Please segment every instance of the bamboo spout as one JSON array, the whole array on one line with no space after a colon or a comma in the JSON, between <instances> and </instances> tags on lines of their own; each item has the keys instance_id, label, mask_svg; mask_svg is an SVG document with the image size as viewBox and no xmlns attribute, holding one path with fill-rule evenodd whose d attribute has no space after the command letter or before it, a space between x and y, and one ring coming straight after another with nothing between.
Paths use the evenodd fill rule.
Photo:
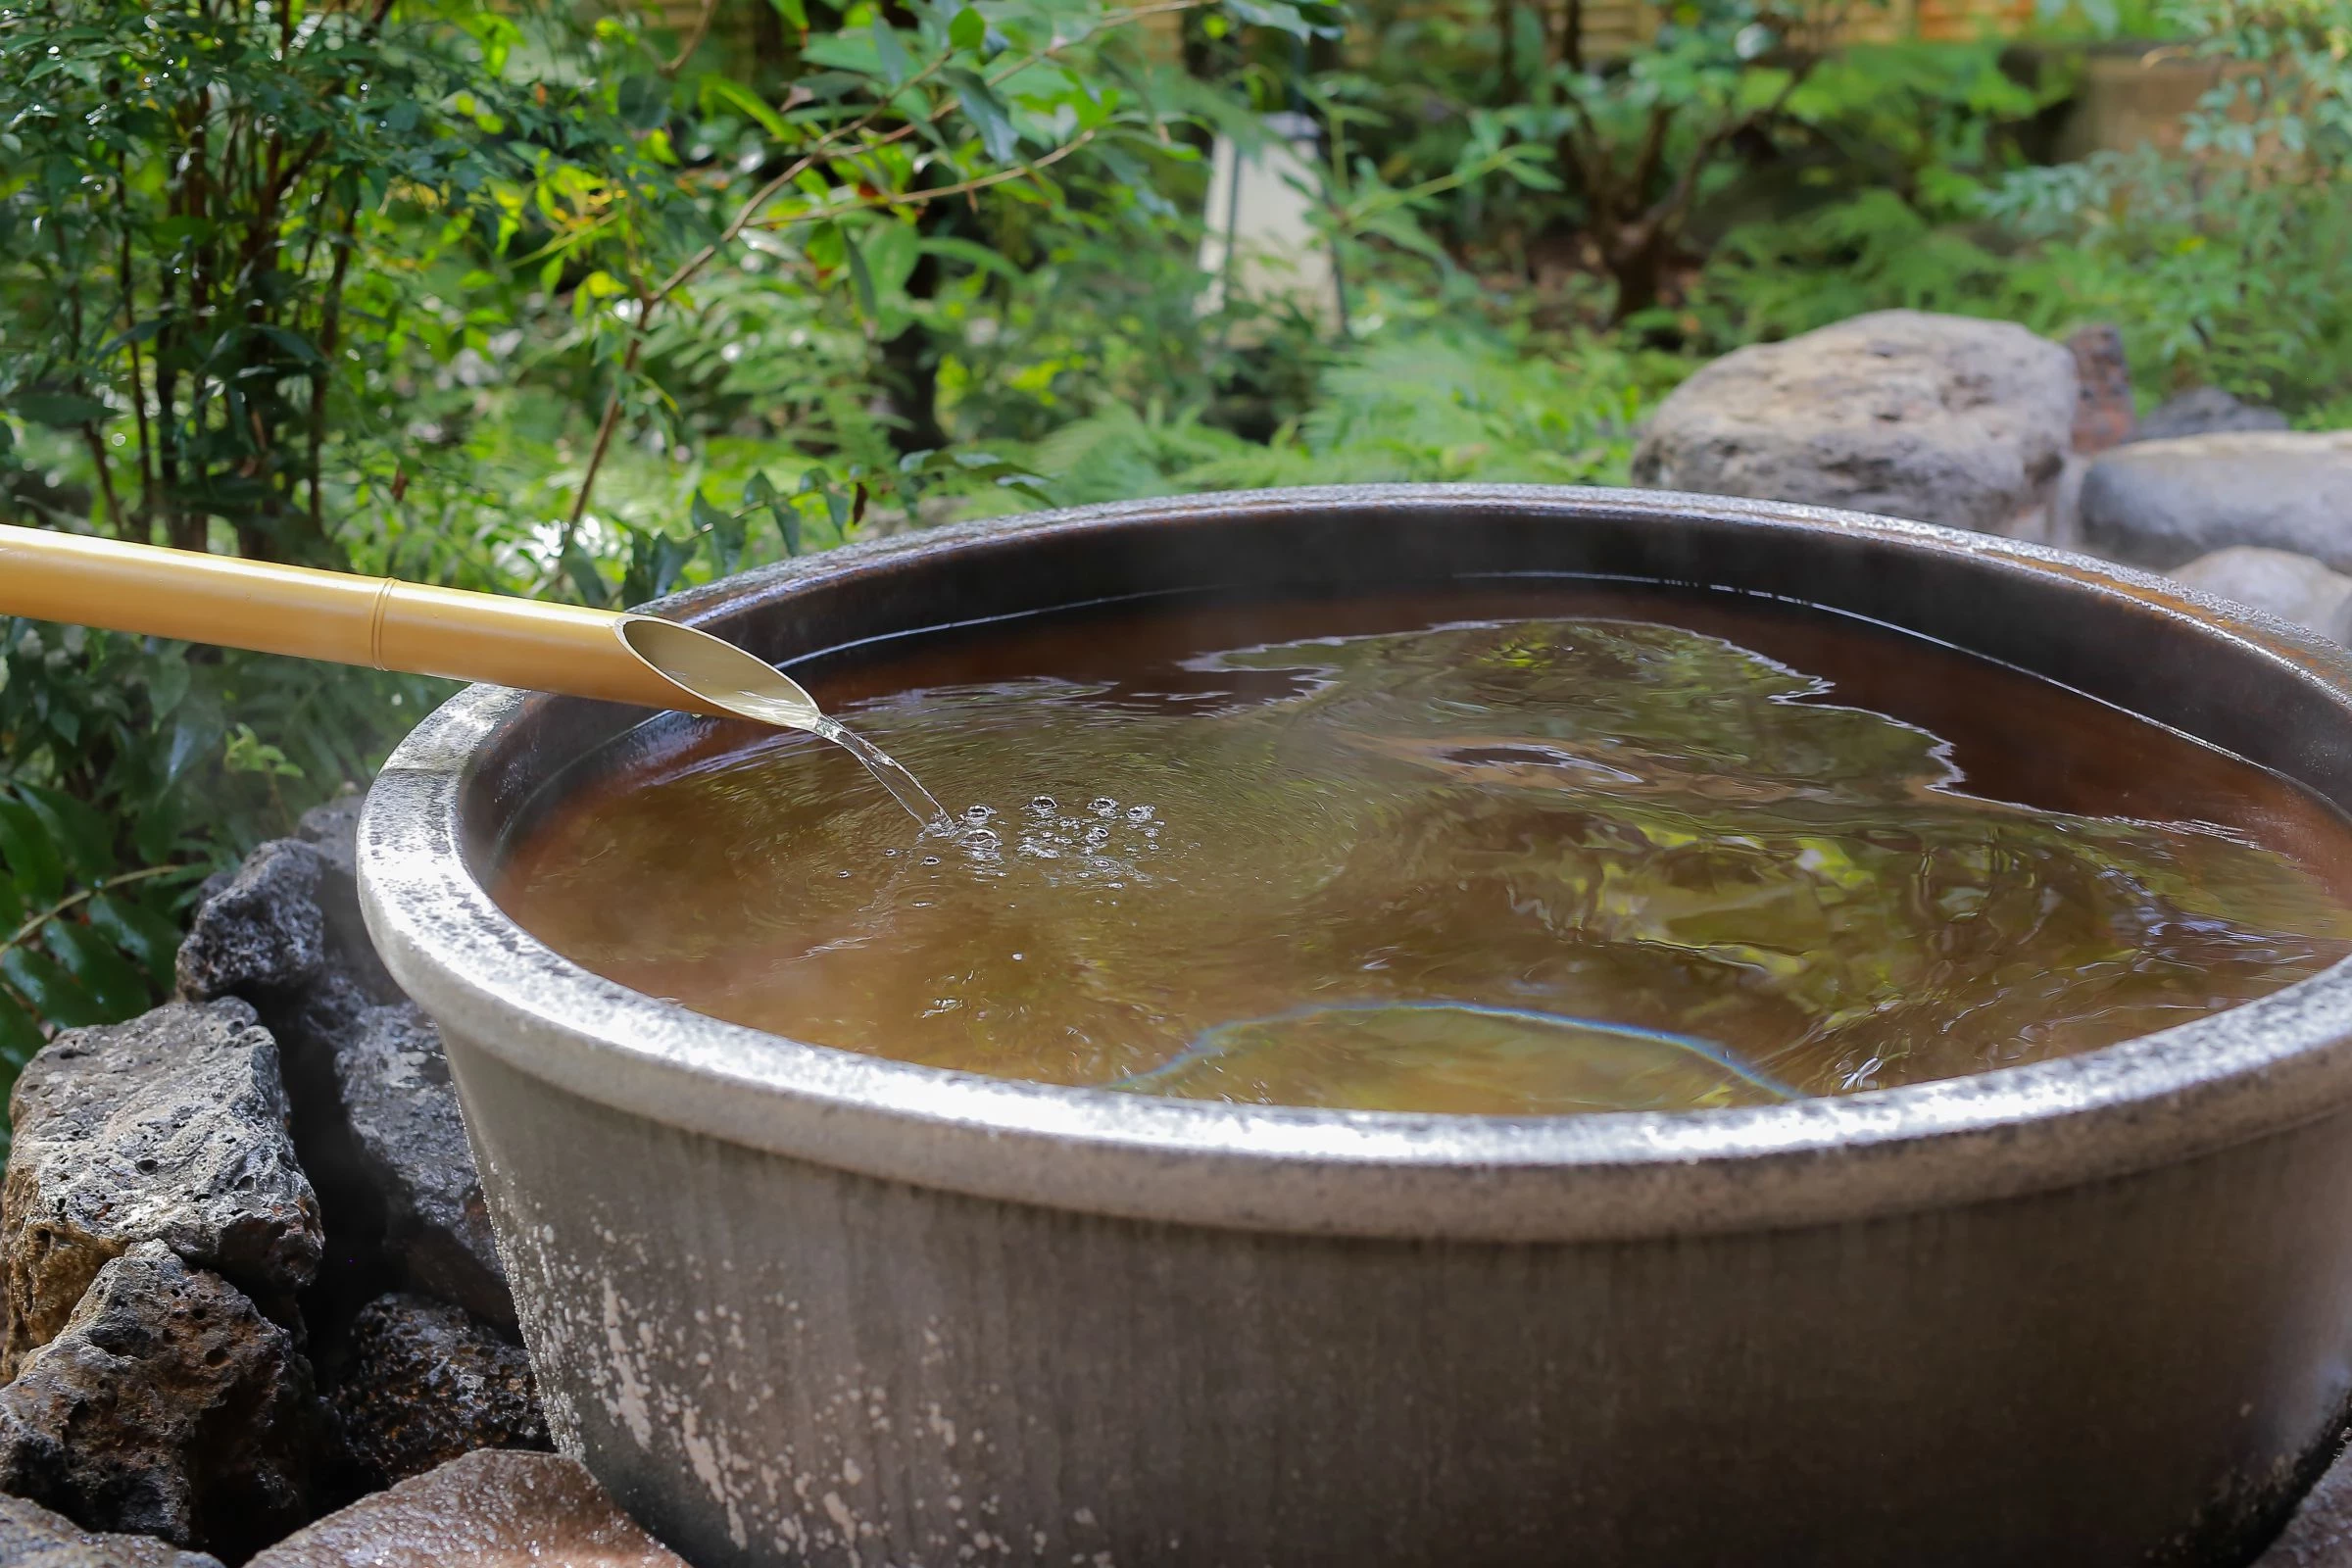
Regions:
<instances>
[{"instance_id":1,"label":"bamboo spout","mask_svg":"<svg viewBox=\"0 0 2352 1568\"><path fill-rule=\"evenodd\" d=\"M10 526L0 524L0 614L83 624L113 630L718 716L736 716L785 728L815 729L827 721L808 692L755 656L707 633L650 616L581 608Z\"/></svg>"}]
</instances>

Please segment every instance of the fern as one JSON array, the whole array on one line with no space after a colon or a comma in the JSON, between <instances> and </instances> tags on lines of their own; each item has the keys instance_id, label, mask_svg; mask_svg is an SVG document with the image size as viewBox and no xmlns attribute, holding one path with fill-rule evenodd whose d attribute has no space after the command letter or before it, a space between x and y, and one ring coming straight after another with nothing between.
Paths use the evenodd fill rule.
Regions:
<instances>
[{"instance_id":1,"label":"fern","mask_svg":"<svg viewBox=\"0 0 2352 1568\"><path fill-rule=\"evenodd\" d=\"M1623 483L1638 418L1690 367L1682 362L1633 353L1598 340L1530 347L1484 331L1420 329L1376 339L1321 371L1309 413L1294 427L1263 446L1201 422L1199 414L1169 415L1113 407L1066 426L1034 447L1030 460L1056 504L1074 505L1126 497L1309 484L1400 481Z\"/></svg>"}]
</instances>

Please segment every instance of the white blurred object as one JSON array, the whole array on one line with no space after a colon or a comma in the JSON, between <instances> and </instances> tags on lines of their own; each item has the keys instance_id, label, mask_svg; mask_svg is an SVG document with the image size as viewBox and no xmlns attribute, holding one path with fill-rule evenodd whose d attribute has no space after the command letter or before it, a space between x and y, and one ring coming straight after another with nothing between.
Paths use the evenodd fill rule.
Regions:
<instances>
[{"instance_id":1,"label":"white blurred object","mask_svg":"<svg viewBox=\"0 0 2352 1568\"><path fill-rule=\"evenodd\" d=\"M1340 277L1324 236L1316 230L1311 216L1322 200L1317 129L1308 116L1280 112L1263 117L1267 139L1246 152L1224 134L1214 138L1205 233L1200 247L1200 267L1212 279L1201 300L1204 312L1222 309L1229 295L1272 306L1287 304L1331 329L1345 324Z\"/></svg>"}]
</instances>

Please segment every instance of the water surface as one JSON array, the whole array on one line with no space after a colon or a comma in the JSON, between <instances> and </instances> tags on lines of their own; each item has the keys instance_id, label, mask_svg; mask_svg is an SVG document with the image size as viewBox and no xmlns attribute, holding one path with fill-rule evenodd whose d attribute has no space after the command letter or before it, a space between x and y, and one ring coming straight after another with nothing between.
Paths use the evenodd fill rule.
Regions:
<instances>
[{"instance_id":1,"label":"water surface","mask_svg":"<svg viewBox=\"0 0 2352 1568\"><path fill-rule=\"evenodd\" d=\"M1731 596L1547 586L1287 606L1196 606L1026 622L914 641L808 682L827 707L905 763L956 813L956 832L923 834L851 758L817 739L726 726L597 779L539 815L508 852L495 895L529 931L590 969L710 1014L813 1043L1003 1076L1241 1102L1506 1113L1752 1104L1940 1078L2099 1047L2258 997L2318 971L2352 947L2352 829L2330 808L2268 772L2039 680L1850 619Z\"/></svg>"}]
</instances>

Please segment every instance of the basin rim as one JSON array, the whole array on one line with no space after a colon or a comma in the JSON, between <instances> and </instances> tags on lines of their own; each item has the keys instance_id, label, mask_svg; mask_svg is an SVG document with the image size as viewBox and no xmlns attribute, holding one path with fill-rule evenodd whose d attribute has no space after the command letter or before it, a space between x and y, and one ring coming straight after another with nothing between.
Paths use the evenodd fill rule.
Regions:
<instances>
[{"instance_id":1,"label":"basin rim","mask_svg":"<svg viewBox=\"0 0 2352 1568\"><path fill-rule=\"evenodd\" d=\"M1624 1240L1833 1223L2020 1196L2175 1163L2311 1121L2352 1103L2352 959L2256 1002L2092 1053L1959 1078L1764 1107L1524 1118L1219 1104L1003 1080L820 1048L707 1017L595 975L538 943L497 907L467 867L461 815L469 770L501 730L547 697L472 686L430 714L393 754L368 796L356 862L368 929L393 975L464 1054L476 1049L552 1087L681 1130L874 1178L1079 1213L1284 1234L1510 1243ZM1623 519L1650 515L1800 531L1862 532L1892 548L1965 558L1999 573L2051 574L2321 687L2352 723L2352 654L2300 628L2142 571L2026 542L1829 509L1660 491L1480 485L1379 485L1243 492L1109 504L940 528L784 562L650 607L691 623L749 591L816 584L919 552L935 555L1042 531L1094 529L1247 510L1261 517L1339 507Z\"/></svg>"}]
</instances>

